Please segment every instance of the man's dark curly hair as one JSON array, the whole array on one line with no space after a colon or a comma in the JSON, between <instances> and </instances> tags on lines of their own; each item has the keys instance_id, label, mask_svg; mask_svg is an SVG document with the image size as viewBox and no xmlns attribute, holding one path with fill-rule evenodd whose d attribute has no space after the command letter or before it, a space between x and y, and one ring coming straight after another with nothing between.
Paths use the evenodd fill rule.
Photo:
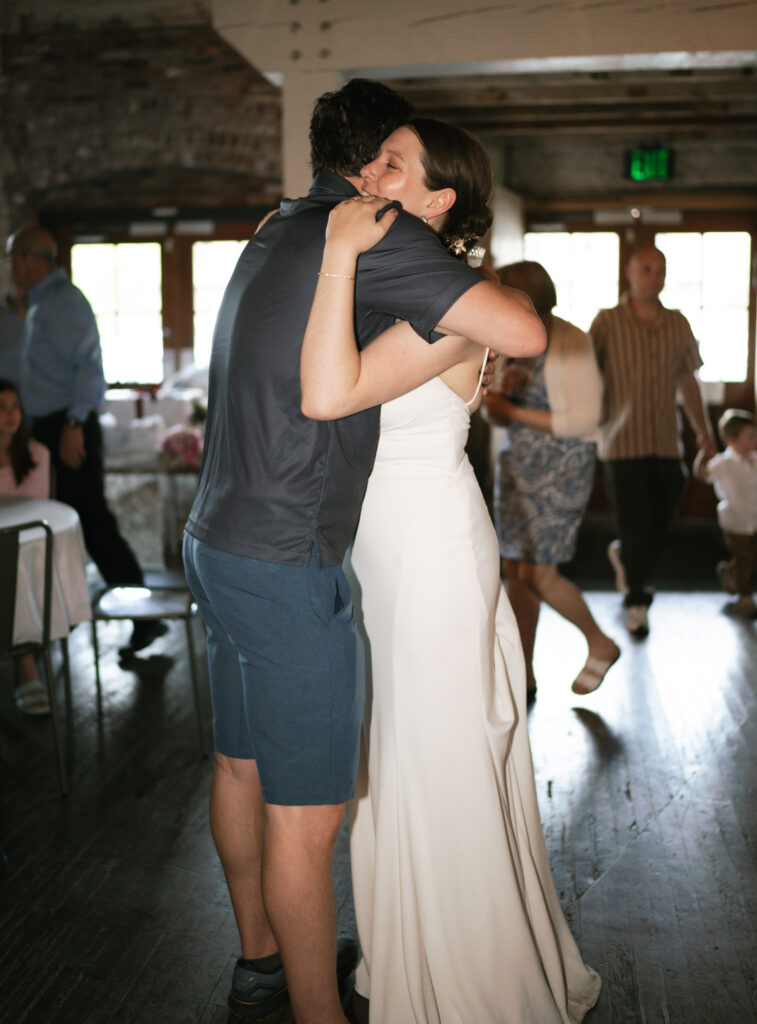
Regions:
<instances>
[{"instance_id":1,"label":"man's dark curly hair","mask_svg":"<svg viewBox=\"0 0 757 1024\"><path fill-rule=\"evenodd\" d=\"M396 92L383 84L362 78L354 78L336 92L325 93L316 102L310 124L311 161L313 172L323 169L333 171L344 176L357 176L362 167L374 159L383 140L400 126L408 122L414 115L413 107Z\"/></svg>"}]
</instances>

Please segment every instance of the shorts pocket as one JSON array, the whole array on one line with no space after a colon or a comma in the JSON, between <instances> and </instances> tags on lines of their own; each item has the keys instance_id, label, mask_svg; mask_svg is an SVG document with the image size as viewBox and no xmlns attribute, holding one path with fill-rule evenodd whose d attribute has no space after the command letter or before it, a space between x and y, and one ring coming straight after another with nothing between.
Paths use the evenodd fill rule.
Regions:
<instances>
[{"instance_id":1,"label":"shorts pocket","mask_svg":"<svg viewBox=\"0 0 757 1024\"><path fill-rule=\"evenodd\" d=\"M319 571L313 578L311 586L311 605L319 621L325 626L343 623L351 621L353 617L353 608L350 587L341 567L330 567Z\"/></svg>"}]
</instances>

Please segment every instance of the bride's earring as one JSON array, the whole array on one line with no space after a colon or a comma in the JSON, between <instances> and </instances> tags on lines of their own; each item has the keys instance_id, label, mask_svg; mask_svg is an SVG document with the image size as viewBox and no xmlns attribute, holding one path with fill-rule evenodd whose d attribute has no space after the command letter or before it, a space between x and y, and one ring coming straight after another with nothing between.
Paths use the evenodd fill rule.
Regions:
<instances>
[{"instance_id":1,"label":"bride's earring","mask_svg":"<svg viewBox=\"0 0 757 1024\"><path fill-rule=\"evenodd\" d=\"M428 224L428 219L424 214L423 216L422 214L421 219L424 224Z\"/></svg>"}]
</instances>

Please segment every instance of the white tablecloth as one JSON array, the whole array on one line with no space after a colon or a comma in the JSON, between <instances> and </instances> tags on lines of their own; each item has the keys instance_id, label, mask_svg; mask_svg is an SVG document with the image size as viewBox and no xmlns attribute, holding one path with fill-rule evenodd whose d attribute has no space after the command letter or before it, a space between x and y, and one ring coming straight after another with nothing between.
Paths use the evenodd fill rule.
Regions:
<instances>
[{"instance_id":1,"label":"white tablecloth","mask_svg":"<svg viewBox=\"0 0 757 1024\"><path fill-rule=\"evenodd\" d=\"M92 617L86 579L86 554L79 517L74 509L60 502L49 500L0 497L0 528L34 520L45 520L50 526L54 534L51 622L51 640L67 636L73 626ZM20 541L13 638L14 644L39 640L41 636L44 589L44 531L38 528L21 533Z\"/></svg>"}]
</instances>

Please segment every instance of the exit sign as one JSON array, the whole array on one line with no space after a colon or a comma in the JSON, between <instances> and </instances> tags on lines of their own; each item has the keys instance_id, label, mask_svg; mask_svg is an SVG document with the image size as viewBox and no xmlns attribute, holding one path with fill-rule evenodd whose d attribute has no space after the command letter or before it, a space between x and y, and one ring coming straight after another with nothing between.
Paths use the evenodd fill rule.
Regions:
<instances>
[{"instance_id":1,"label":"exit sign","mask_svg":"<svg viewBox=\"0 0 757 1024\"><path fill-rule=\"evenodd\" d=\"M627 153L626 169L627 177L634 181L640 182L651 181L665 181L672 177L673 169L673 152L668 149L657 147L641 147L632 150Z\"/></svg>"}]
</instances>

